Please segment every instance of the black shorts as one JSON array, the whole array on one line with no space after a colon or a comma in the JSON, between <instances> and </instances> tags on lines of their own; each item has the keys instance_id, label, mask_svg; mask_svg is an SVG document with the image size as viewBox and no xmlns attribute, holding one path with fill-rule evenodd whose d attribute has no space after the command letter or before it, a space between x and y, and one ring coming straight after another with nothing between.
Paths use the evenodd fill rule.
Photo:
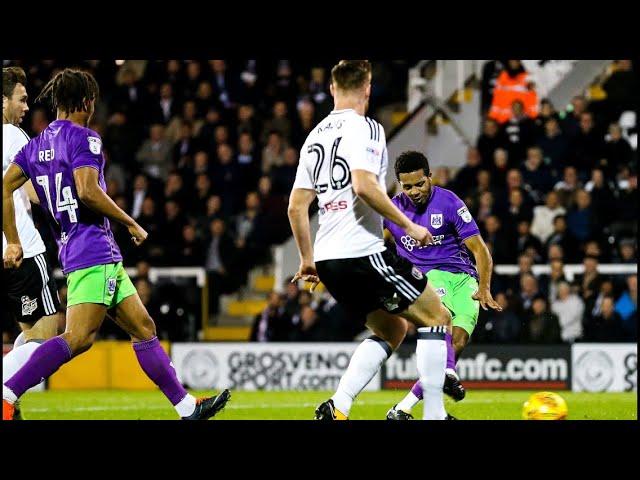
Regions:
<instances>
[{"instance_id":1,"label":"black shorts","mask_svg":"<svg viewBox=\"0 0 640 480\"><path fill-rule=\"evenodd\" d=\"M315 262L320 280L335 299L349 314L359 320L365 319L368 313L380 309L396 314L402 312L420 296L426 287L428 278L408 260L400 256L394 251L388 249L383 252L364 257L345 259L328 260Z\"/></svg>"},{"instance_id":2,"label":"black shorts","mask_svg":"<svg viewBox=\"0 0 640 480\"><path fill-rule=\"evenodd\" d=\"M30 324L34 323L44 316L48 316L56 313L60 304L55 281L45 253L24 260L18 269L3 269L4 278L7 289L7 298L10 312L17 321Z\"/></svg>"}]
</instances>

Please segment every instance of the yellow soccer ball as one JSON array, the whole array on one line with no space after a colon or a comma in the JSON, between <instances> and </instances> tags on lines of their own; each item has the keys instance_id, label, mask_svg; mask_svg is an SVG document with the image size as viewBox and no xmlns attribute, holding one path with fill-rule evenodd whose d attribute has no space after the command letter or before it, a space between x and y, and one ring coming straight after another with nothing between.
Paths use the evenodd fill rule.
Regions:
<instances>
[{"instance_id":1,"label":"yellow soccer ball","mask_svg":"<svg viewBox=\"0 0 640 480\"><path fill-rule=\"evenodd\" d=\"M525 420L563 420L567 418L568 412L568 408L564 399L558 394L551 392L539 392L532 395L523 405L522 413Z\"/></svg>"}]
</instances>

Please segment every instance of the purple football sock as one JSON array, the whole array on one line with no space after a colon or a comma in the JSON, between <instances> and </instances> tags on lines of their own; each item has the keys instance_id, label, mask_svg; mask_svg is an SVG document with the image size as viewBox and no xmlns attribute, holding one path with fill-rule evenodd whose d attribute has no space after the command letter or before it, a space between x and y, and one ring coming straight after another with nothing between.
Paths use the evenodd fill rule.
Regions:
<instances>
[{"instance_id":1,"label":"purple football sock","mask_svg":"<svg viewBox=\"0 0 640 480\"><path fill-rule=\"evenodd\" d=\"M446 368L450 368L455 370L456 365L455 352L452 343L452 337L450 333L445 333L445 337L447 349L447 359ZM412 386L411 392L419 399L423 400L423 392L422 387L419 380Z\"/></svg>"},{"instance_id":2,"label":"purple football sock","mask_svg":"<svg viewBox=\"0 0 640 480\"><path fill-rule=\"evenodd\" d=\"M445 333L445 338L447 349L447 357L446 368L456 370L456 362L455 351L452 344L452 335L449 333Z\"/></svg>"},{"instance_id":3,"label":"purple football sock","mask_svg":"<svg viewBox=\"0 0 640 480\"><path fill-rule=\"evenodd\" d=\"M174 367L170 364L170 360L156 336L148 341L133 343L133 347L140 365L143 370L150 379L155 383L174 406L187 396L187 392L179 382Z\"/></svg>"},{"instance_id":4,"label":"purple football sock","mask_svg":"<svg viewBox=\"0 0 640 480\"><path fill-rule=\"evenodd\" d=\"M28 389L38 384L44 379L49 377L72 358L72 353L70 348L66 341L60 337L54 337L43 343L35 350L29 359L18 372L8 380L5 384L18 398L24 394Z\"/></svg>"}]
</instances>

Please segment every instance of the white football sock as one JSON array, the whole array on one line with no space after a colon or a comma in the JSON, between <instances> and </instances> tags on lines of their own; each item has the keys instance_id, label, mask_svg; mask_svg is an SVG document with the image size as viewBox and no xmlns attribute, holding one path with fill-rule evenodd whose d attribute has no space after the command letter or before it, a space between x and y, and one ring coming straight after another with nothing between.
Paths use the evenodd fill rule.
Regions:
<instances>
[{"instance_id":1,"label":"white football sock","mask_svg":"<svg viewBox=\"0 0 640 480\"><path fill-rule=\"evenodd\" d=\"M416 353L418 370L423 391L424 409L423 420L444 420L447 416L444 406L443 389L447 355L447 351L445 339L446 326L438 326L434 327L423 327L418 329L418 336Z\"/></svg>"},{"instance_id":2,"label":"white football sock","mask_svg":"<svg viewBox=\"0 0 640 480\"><path fill-rule=\"evenodd\" d=\"M8 354L3 357L2 367L3 371L3 383L10 379L29 359L32 354L40 345L40 343L33 341L22 344L18 348L13 348Z\"/></svg>"},{"instance_id":3,"label":"white football sock","mask_svg":"<svg viewBox=\"0 0 640 480\"><path fill-rule=\"evenodd\" d=\"M398 403L396 408L403 411L407 413L411 413L413 407L421 400L411 391L404 397L404 399Z\"/></svg>"},{"instance_id":4,"label":"white football sock","mask_svg":"<svg viewBox=\"0 0 640 480\"><path fill-rule=\"evenodd\" d=\"M335 394L331 397L336 408L347 417L353 402L356 396L362 391L375 375L378 371L383 363L388 359L393 352L389 344L380 338L375 336L371 336L363 341L357 348L352 356L348 367L341 379Z\"/></svg>"},{"instance_id":5,"label":"white football sock","mask_svg":"<svg viewBox=\"0 0 640 480\"><path fill-rule=\"evenodd\" d=\"M183 399L173 407L176 409L176 410L180 417L187 417L193 414L195 410L196 406L196 399L192 394L187 394L184 399Z\"/></svg>"}]
</instances>

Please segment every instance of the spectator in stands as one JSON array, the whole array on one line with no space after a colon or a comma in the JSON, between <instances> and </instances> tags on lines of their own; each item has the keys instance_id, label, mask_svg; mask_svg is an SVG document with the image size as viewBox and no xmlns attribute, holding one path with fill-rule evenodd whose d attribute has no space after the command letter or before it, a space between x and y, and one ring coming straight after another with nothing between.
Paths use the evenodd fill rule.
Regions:
<instances>
[{"instance_id":1,"label":"spectator in stands","mask_svg":"<svg viewBox=\"0 0 640 480\"><path fill-rule=\"evenodd\" d=\"M188 122L184 122L181 126L179 136L177 142L174 144L172 156L175 164L179 163L180 159L186 156L192 157L196 150L197 143L193 137L193 128L192 124Z\"/></svg>"},{"instance_id":2,"label":"spectator in stands","mask_svg":"<svg viewBox=\"0 0 640 480\"><path fill-rule=\"evenodd\" d=\"M290 193L294 183L298 164L298 151L292 147L285 148L284 157L284 161L283 165L274 168L271 175L274 193L288 196Z\"/></svg>"},{"instance_id":3,"label":"spectator in stands","mask_svg":"<svg viewBox=\"0 0 640 480\"><path fill-rule=\"evenodd\" d=\"M475 188L471 191L474 198L478 199L483 192L492 192L491 181L491 173L487 170L482 169L478 171L477 175Z\"/></svg>"},{"instance_id":4,"label":"spectator in stands","mask_svg":"<svg viewBox=\"0 0 640 480\"><path fill-rule=\"evenodd\" d=\"M488 332L487 341L503 344L514 343L520 338L521 322L513 310L510 305L507 295L503 292L498 292L495 298L496 302L502 307L502 311L492 310L488 312L485 328Z\"/></svg>"},{"instance_id":5,"label":"spectator in stands","mask_svg":"<svg viewBox=\"0 0 640 480\"><path fill-rule=\"evenodd\" d=\"M535 138L539 138L544 135L545 131L545 125L548 120L552 119L559 120L559 115L555 108L553 104L549 99L545 98L540 101L540 105L539 114L534 120L536 130L535 134Z\"/></svg>"},{"instance_id":6,"label":"spectator in stands","mask_svg":"<svg viewBox=\"0 0 640 480\"><path fill-rule=\"evenodd\" d=\"M192 267L201 266L204 264L205 256L204 246L198 237L195 227L190 224L186 224L182 229L182 240L177 257L174 261L185 267Z\"/></svg>"},{"instance_id":7,"label":"spectator in stands","mask_svg":"<svg viewBox=\"0 0 640 480\"><path fill-rule=\"evenodd\" d=\"M149 274L151 266L150 265L148 261L144 260L139 260L136 264L136 271L135 278L138 279L145 279L149 280Z\"/></svg>"},{"instance_id":8,"label":"spectator in stands","mask_svg":"<svg viewBox=\"0 0 640 480\"><path fill-rule=\"evenodd\" d=\"M537 146L527 148L527 155L521 170L524 183L529 186L529 191L536 203L539 203L544 197L553 187L551 171L543 164L543 154L541 149Z\"/></svg>"},{"instance_id":9,"label":"spectator in stands","mask_svg":"<svg viewBox=\"0 0 640 480\"><path fill-rule=\"evenodd\" d=\"M214 106L210 106L207 110L205 118L198 134L194 135L197 139L198 148L209 150L213 149L214 142L213 141L216 128L223 124L220 112Z\"/></svg>"},{"instance_id":10,"label":"spectator in stands","mask_svg":"<svg viewBox=\"0 0 640 480\"><path fill-rule=\"evenodd\" d=\"M520 286L522 281L522 277L529 274L533 275L532 266L533 268L534 260L529 254L524 253L519 255L517 260L518 268L518 273L514 275L509 278L507 294L508 293L512 295L520 291Z\"/></svg>"},{"instance_id":11,"label":"spectator in stands","mask_svg":"<svg viewBox=\"0 0 640 480\"><path fill-rule=\"evenodd\" d=\"M599 168L594 168L591 173L591 180L585 186L584 190L590 194L593 213L592 222L597 225L604 227L609 225L613 217L611 213L615 208L615 187L612 181L605 178L603 170Z\"/></svg>"},{"instance_id":12,"label":"spectator in stands","mask_svg":"<svg viewBox=\"0 0 640 480\"><path fill-rule=\"evenodd\" d=\"M615 299L611 296L605 296L601 305L601 310L598 315L586 317L584 326L585 336L584 340L590 342L615 342L628 341L624 329L622 320L620 316L615 310Z\"/></svg>"},{"instance_id":13,"label":"spectator in stands","mask_svg":"<svg viewBox=\"0 0 640 480\"><path fill-rule=\"evenodd\" d=\"M602 87L607 95L605 103L607 108L603 109L606 114L605 118L611 121L619 118L622 112L626 110L637 111L638 101L637 91L638 80L637 73L634 69L632 60L616 60L612 73L604 83Z\"/></svg>"},{"instance_id":14,"label":"spectator in stands","mask_svg":"<svg viewBox=\"0 0 640 480\"><path fill-rule=\"evenodd\" d=\"M626 333L627 338L633 341L637 341L637 322L638 318L637 311L637 275L630 275L626 277L626 289L618 299L615 304L615 310L620 316L623 322L623 326Z\"/></svg>"},{"instance_id":15,"label":"spectator in stands","mask_svg":"<svg viewBox=\"0 0 640 480\"><path fill-rule=\"evenodd\" d=\"M142 145L136 154L136 159L141 165L142 170L150 176L165 181L171 164L172 147L171 143L164 137L164 128L162 124L153 124L150 129L150 135L148 139L144 141Z\"/></svg>"},{"instance_id":16,"label":"spectator in stands","mask_svg":"<svg viewBox=\"0 0 640 480\"><path fill-rule=\"evenodd\" d=\"M173 87L168 81L160 85L159 96L152 104L150 114L150 123L157 123L167 125L172 118L180 112L180 106L174 97Z\"/></svg>"},{"instance_id":17,"label":"spectator in stands","mask_svg":"<svg viewBox=\"0 0 640 480\"><path fill-rule=\"evenodd\" d=\"M287 196L276 194L272 191L272 183L270 177L264 176L259 179L258 186L258 191L262 213L264 217L265 225L269 227L265 229L265 240L267 244L279 243L287 239L292 234L290 228L286 213L288 202Z\"/></svg>"},{"instance_id":18,"label":"spectator in stands","mask_svg":"<svg viewBox=\"0 0 640 480\"><path fill-rule=\"evenodd\" d=\"M550 168L553 178L559 177L569 152L569 144L566 137L561 131L559 122L557 118L551 116L544 124L544 134L536 142L543 152L545 159L545 164Z\"/></svg>"},{"instance_id":19,"label":"spectator in stands","mask_svg":"<svg viewBox=\"0 0 640 480\"><path fill-rule=\"evenodd\" d=\"M615 219L611 225L611 231L614 236L626 236L636 238L638 229L638 201L637 178L637 174L634 168L631 173L626 188L620 190L616 203L615 212L616 212Z\"/></svg>"},{"instance_id":20,"label":"spectator in stands","mask_svg":"<svg viewBox=\"0 0 640 480\"><path fill-rule=\"evenodd\" d=\"M147 254L151 260L161 259L164 254L164 240L162 237L162 226L160 218L160 214L156 206L156 202L150 197L146 197L143 202L140 215L137 220L138 224L147 232L149 236L146 242L136 250L141 255Z\"/></svg>"},{"instance_id":21,"label":"spectator in stands","mask_svg":"<svg viewBox=\"0 0 640 480\"><path fill-rule=\"evenodd\" d=\"M500 74L497 79L494 91L492 104L488 115L501 123L505 123L510 119L513 112L511 107L516 100L522 103L523 109L527 116L534 118L538 115L538 102L536 93L531 87L530 79L520 60L508 60L505 68Z\"/></svg>"},{"instance_id":22,"label":"spectator in stands","mask_svg":"<svg viewBox=\"0 0 640 480\"><path fill-rule=\"evenodd\" d=\"M198 117L202 117L205 113L210 105L214 103L213 93L213 89L211 83L207 80L199 82L196 92L195 103Z\"/></svg>"},{"instance_id":23,"label":"spectator in stands","mask_svg":"<svg viewBox=\"0 0 640 480\"><path fill-rule=\"evenodd\" d=\"M550 262L557 260L564 261L564 251L561 245L557 244L549 244L547 251L547 261Z\"/></svg>"},{"instance_id":24,"label":"spectator in stands","mask_svg":"<svg viewBox=\"0 0 640 480\"><path fill-rule=\"evenodd\" d=\"M605 138L605 143L603 148L602 157L600 164L604 171L607 178L612 178L617 174L619 169L623 166L631 163L634 157L634 153L629 143L622 135L622 129L618 123L611 123L608 130L608 134Z\"/></svg>"},{"instance_id":25,"label":"spectator in stands","mask_svg":"<svg viewBox=\"0 0 640 480\"><path fill-rule=\"evenodd\" d=\"M567 226L572 235L580 242L586 242L592 235L594 226L593 215L593 210L591 207L591 196L585 190L581 189L576 192L576 205L571 209L567 215Z\"/></svg>"},{"instance_id":26,"label":"spectator in stands","mask_svg":"<svg viewBox=\"0 0 640 480\"><path fill-rule=\"evenodd\" d=\"M267 142L262 152L262 172L265 174L270 174L272 168L282 165L284 162L284 152L286 145L283 141L281 134L276 130L269 132Z\"/></svg>"},{"instance_id":27,"label":"spectator in stands","mask_svg":"<svg viewBox=\"0 0 640 480\"><path fill-rule=\"evenodd\" d=\"M261 134L260 121L256 116L254 106L246 104L238 106L237 117L237 122L235 138L238 138L241 133L249 133L252 138L256 138Z\"/></svg>"},{"instance_id":28,"label":"spectator in stands","mask_svg":"<svg viewBox=\"0 0 640 480\"><path fill-rule=\"evenodd\" d=\"M582 114L587 111L588 104L586 98L580 94L572 98L570 106L564 114L564 118L562 122L562 129L564 133L569 139L573 139L578 133L580 129L580 119Z\"/></svg>"},{"instance_id":29,"label":"spectator in stands","mask_svg":"<svg viewBox=\"0 0 640 480\"><path fill-rule=\"evenodd\" d=\"M164 245L164 254L166 262L175 260L182 242L182 229L186 222L180 204L174 200L167 200L164 206L164 217L161 226L161 233Z\"/></svg>"},{"instance_id":30,"label":"spectator in stands","mask_svg":"<svg viewBox=\"0 0 640 480\"><path fill-rule=\"evenodd\" d=\"M194 158L193 174L196 175L201 174L205 174L210 175L212 171L211 163L209 157L209 155L206 151L200 150L195 153Z\"/></svg>"},{"instance_id":31,"label":"spectator in stands","mask_svg":"<svg viewBox=\"0 0 640 480\"><path fill-rule=\"evenodd\" d=\"M225 215L230 216L237 212L240 206L240 200L245 193L247 186L240 183L241 176L238 166L234 161L233 155L233 151L229 145L225 144L220 144L217 150L218 163L213 167L211 177L213 180L213 190L221 196L224 209L225 209Z\"/></svg>"},{"instance_id":32,"label":"spectator in stands","mask_svg":"<svg viewBox=\"0 0 640 480\"><path fill-rule=\"evenodd\" d=\"M261 137L263 143L267 143L269 133L273 131L278 131L285 142L291 142L292 128L292 124L288 114L288 108L286 102L278 100L273 105L271 118L265 121Z\"/></svg>"},{"instance_id":33,"label":"spectator in stands","mask_svg":"<svg viewBox=\"0 0 640 480\"><path fill-rule=\"evenodd\" d=\"M326 341L325 339L329 338L332 333L327 327L326 321L309 305L302 306L299 316L299 319L289 337L291 341L300 342L313 342Z\"/></svg>"},{"instance_id":34,"label":"spectator in stands","mask_svg":"<svg viewBox=\"0 0 640 480\"><path fill-rule=\"evenodd\" d=\"M491 106L493 99L493 93L497 79L503 70L506 62L503 60L488 60L484 65L482 70L481 91L481 117L487 115Z\"/></svg>"},{"instance_id":35,"label":"spectator in stands","mask_svg":"<svg viewBox=\"0 0 640 480\"><path fill-rule=\"evenodd\" d=\"M245 206L245 211L236 216L234 224L236 235L235 245L238 250L239 257L242 261L243 271L247 271L251 266L264 263L267 259L268 247L267 225L263 214L261 210L260 195L256 192L250 192L246 195Z\"/></svg>"},{"instance_id":36,"label":"spectator in stands","mask_svg":"<svg viewBox=\"0 0 640 480\"><path fill-rule=\"evenodd\" d=\"M501 223L498 217L492 214L491 216L487 217L484 223L483 233L483 237L486 241L490 242L493 247L493 259L495 264L508 263L512 256L511 244L505 236L504 232L502 230Z\"/></svg>"},{"instance_id":37,"label":"spectator in stands","mask_svg":"<svg viewBox=\"0 0 640 480\"><path fill-rule=\"evenodd\" d=\"M247 185L254 185L257 181L260 175L261 165L260 157L255 145L253 138L249 132L241 132L238 138L236 161L242 177L242 182Z\"/></svg>"},{"instance_id":38,"label":"spectator in stands","mask_svg":"<svg viewBox=\"0 0 640 480\"><path fill-rule=\"evenodd\" d=\"M559 259L554 259L549 262L550 268L550 272L548 276L541 276L540 282L543 287L542 289L547 292L547 297L550 303L558 299L559 295L559 286L561 282L568 282L564 273L564 262Z\"/></svg>"},{"instance_id":39,"label":"spectator in stands","mask_svg":"<svg viewBox=\"0 0 640 480\"><path fill-rule=\"evenodd\" d=\"M464 197L467 193L471 191L476 181L478 171L481 167L482 159L479 150L474 147L467 148L466 163L457 173L453 181L453 189L460 197Z\"/></svg>"},{"instance_id":40,"label":"spectator in stands","mask_svg":"<svg viewBox=\"0 0 640 480\"><path fill-rule=\"evenodd\" d=\"M571 292L571 288L567 282L560 282L558 286L558 298L552 301L551 309L558 317L561 329L561 338L563 342L572 343L581 338L583 333L582 317L585 309L583 300L576 294Z\"/></svg>"},{"instance_id":41,"label":"spectator in stands","mask_svg":"<svg viewBox=\"0 0 640 480\"><path fill-rule=\"evenodd\" d=\"M524 343L549 344L557 344L561 342L560 328L558 315L549 310L547 302L544 296L538 294L533 301L531 309L531 313L527 319L525 328L523 330L523 335L522 339Z\"/></svg>"},{"instance_id":42,"label":"spectator in stands","mask_svg":"<svg viewBox=\"0 0 640 480\"><path fill-rule=\"evenodd\" d=\"M518 303L516 308L516 312L520 317L528 316L531 312L534 299L543 294L542 293L539 288L537 280L533 274L526 273L521 276L520 282L520 286L518 294Z\"/></svg>"},{"instance_id":43,"label":"spectator in stands","mask_svg":"<svg viewBox=\"0 0 640 480\"><path fill-rule=\"evenodd\" d=\"M234 78L228 70L225 60L210 60L210 66L212 73L212 75L214 94L218 102L228 111L235 107L239 88L239 83L238 79Z\"/></svg>"},{"instance_id":44,"label":"spectator in stands","mask_svg":"<svg viewBox=\"0 0 640 480\"><path fill-rule=\"evenodd\" d=\"M514 100L511 106L512 113L509 119L502 126L507 142L506 147L509 153L509 157L514 165L518 165L524 160L526 150L532 143L535 139L535 133L536 129L535 124L525 113L525 108L524 103L520 100Z\"/></svg>"},{"instance_id":45,"label":"spectator in stands","mask_svg":"<svg viewBox=\"0 0 640 480\"><path fill-rule=\"evenodd\" d=\"M123 112L117 111L112 113L108 120L106 130L103 139L104 145L108 146L112 162L127 167L130 163L135 154L137 146L142 137L141 128L132 125L126 115Z\"/></svg>"},{"instance_id":46,"label":"spectator in stands","mask_svg":"<svg viewBox=\"0 0 640 480\"><path fill-rule=\"evenodd\" d=\"M297 109L298 116L293 128L292 135L292 141L294 145L302 146L307 136L316 125L315 114L315 107L314 103L308 100L303 100L298 102Z\"/></svg>"},{"instance_id":47,"label":"spectator in stands","mask_svg":"<svg viewBox=\"0 0 640 480\"><path fill-rule=\"evenodd\" d=\"M451 188L449 184L451 180L451 173L449 168L445 166L441 166L436 168L435 168L433 173L432 180L433 184L438 186L442 188Z\"/></svg>"},{"instance_id":48,"label":"spectator in stands","mask_svg":"<svg viewBox=\"0 0 640 480\"><path fill-rule=\"evenodd\" d=\"M535 203L529 192L529 186L523 183L522 174L519 169L513 168L507 172L506 183L506 190L502 192L500 196L496 196L499 208L507 209L509 206L511 198L511 192L514 190L519 190L522 194L522 207L528 212L530 211L532 217L532 208Z\"/></svg>"},{"instance_id":49,"label":"spectator in stands","mask_svg":"<svg viewBox=\"0 0 640 480\"><path fill-rule=\"evenodd\" d=\"M542 263L543 256L542 245L539 239L531 234L529 221L522 219L517 225L516 251L518 255L525 253L533 258L534 263Z\"/></svg>"},{"instance_id":50,"label":"spectator in stands","mask_svg":"<svg viewBox=\"0 0 640 480\"><path fill-rule=\"evenodd\" d=\"M509 156L509 152L503 148L498 148L494 150L493 161L491 168L491 177L493 185L496 188L502 189L505 184L507 173L510 169Z\"/></svg>"},{"instance_id":51,"label":"spectator in stands","mask_svg":"<svg viewBox=\"0 0 640 480\"><path fill-rule=\"evenodd\" d=\"M286 314L282 297L276 292L272 291L268 297L268 303L264 310L255 317L250 336L250 341L257 342L272 342L287 341L292 331L293 326L291 322L291 317Z\"/></svg>"},{"instance_id":52,"label":"spectator in stands","mask_svg":"<svg viewBox=\"0 0 640 480\"><path fill-rule=\"evenodd\" d=\"M487 168L490 164L494 156L494 151L498 148L505 148L507 144L507 140L499 127L498 123L494 119L488 118L484 122L483 131L477 142L477 149L480 154L483 168Z\"/></svg>"},{"instance_id":53,"label":"spectator in stands","mask_svg":"<svg viewBox=\"0 0 640 480\"><path fill-rule=\"evenodd\" d=\"M208 200L213 194L213 187L210 178L205 174L199 174L196 178L194 191L187 203L188 212L190 216L195 217L204 215L207 210L207 204Z\"/></svg>"},{"instance_id":54,"label":"spectator in stands","mask_svg":"<svg viewBox=\"0 0 640 480\"><path fill-rule=\"evenodd\" d=\"M623 239L618 243L618 247L614 259L614 263L625 263L630 264L637 263L636 244L636 240L628 238L630 239Z\"/></svg>"},{"instance_id":55,"label":"spectator in stands","mask_svg":"<svg viewBox=\"0 0 640 480\"><path fill-rule=\"evenodd\" d=\"M565 215L566 211L559 203L559 198L556 191L550 191L546 196L544 205L535 206L533 210L533 220L531 226L531 233L542 242L545 243L554 231L553 220L557 215Z\"/></svg>"},{"instance_id":56,"label":"spectator in stands","mask_svg":"<svg viewBox=\"0 0 640 480\"><path fill-rule=\"evenodd\" d=\"M576 168L572 166L568 166L564 168L563 179L555 184L554 189L558 193L561 206L568 208L572 206L574 201L575 192L582 187L582 183L579 180Z\"/></svg>"},{"instance_id":57,"label":"spectator in stands","mask_svg":"<svg viewBox=\"0 0 640 480\"><path fill-rule=\"evenodd\" d=\"M598 258L591 256L583 258L584 273L576 275L574 279L574 291L579 294L582 299L588 307L590 302L594 302L601 285L605 279L598 271Z\"/></svg>"},{"instance_id":58,"label":"spectator in stands","mask_svg":"<svg viewBox=\"0 0 640 480\"><path fill-rule=\"evenodd\" d=\"M210 313L216 316L219 312L219 298L222 293L226 293L232 291L236 288L237 276L236 264L237 258L237 252L232 237L227 234L225 222L221 219L214 219L210 224L211 237L207 247L205 265L208 274L209 304Z\"/></svg>"},{"instance_id":59,"label":"spectator in stands","mask_svg":"<svg viewBox=\"0 0 640 480\"><path fill-rule=\"evenodd\" d=\"M36 136L46 129L49 123L45 110L40 108L36 108L32 113L31 118L31 130L34 136Z\"/></svg>"},{"instance_id":60,"label":"spectator in stands","mask_svg":"<svg viewBox=\"0 0 640 480\"><path fill-rule=\"evenodd\" d=\"M584 179L589 171L597 164L602 156L604 144L602 139L596 130L592 112L583 112L580 117L579 131L570 144L570 151L569 160L578 170L580 177Z\"/></svg>"},{"instance_id":61,"label":"spectator in stands","mask_svg":"<svg viewBox=\"0 0 640 480\"><path fill-rule=\"evenodd\" d=\"M494 207L494 197L492 191L485 191L480 195L479 199L477 211L475 213L474 217L478 223L483 224L489 216L497 214Z\"/></svg>"},{"instance_id":62,"label":"spectator in stands","mask_svg":"<svg viewBox=\"0 0 640 480\"><path fill-rule=\"evenodd\" d=\"M586 316L596 316L600 314L602 305L604 298L610 296L615 298L613 282L609 278L604 278L599 287L597 294L592 297L590 301L585 304L586 312Z\"/></svg>"},{"instance_id":63,"label":"spectator in stands","mask_svg":"<svg viewBox=\"0 0 640 480\"><path fill-rule=\"evenodd\" d=\"M509 202L504 217L504 221L505 231L513 238L515 238L518 223L524 221L530 223L533 216L532 211L529 205L525 203L525 195L522 189L518 188L513 188L509 194Z\"/></svg>"},{"instance_id":64,"label":"spectator in stands","mask_svg":"<svg viewBox=\"0 0 640 480\"><path fill-rule=\"evenodd\" d=\"M299 287L297 282L291 282L291 276L285 283L284 303L284 307L286 312L289 317L292 317L299 312L299 303L298 303L300 291Z\"/></svg>"},{"instance_id":65,"label":"spectator in stands","mask_svg":"<svg viewBox=\"0 0 640 480\"><path fill-rule=\"evenodd\" d=\"M164 191L164 202L174 201L182 206L187 204L188 200L188 195L184 186L184 182L180 174L175 171L169 173L166 180Z\"/></svg>"}]
</instances>

